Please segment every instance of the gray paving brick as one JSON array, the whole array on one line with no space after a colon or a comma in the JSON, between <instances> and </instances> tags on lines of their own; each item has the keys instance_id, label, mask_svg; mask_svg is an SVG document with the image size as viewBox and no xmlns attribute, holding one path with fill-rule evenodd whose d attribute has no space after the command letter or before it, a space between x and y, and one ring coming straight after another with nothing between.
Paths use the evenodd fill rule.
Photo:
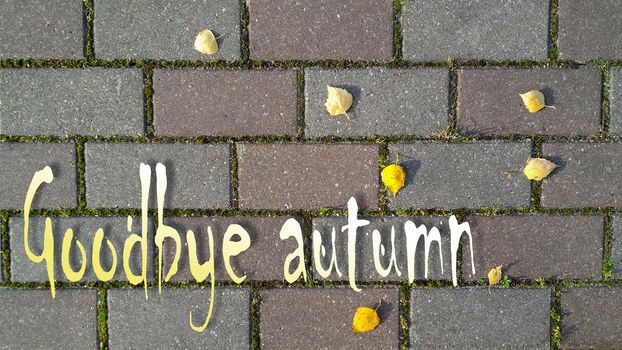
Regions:
<instances>
[{"instance_id":1,"label":"gray paving brick","mask_svg":"<svg viewBox=\"0 0 622 350\"><path fill-rule=\"evenodd\" d=\"M351 0L339 2L328 0L312 0L303 2L294 0L248 0L249 17L250 59L267 60L306 60L341 59L375 61L389 61L393 53L393 13L392 2L388 0Z\"/></svg>"},{"instance_id":2,"label":"gray paving brick","mask_svg":"<svg viewBox=\"0 0 622 350\"><path fill-rule=\"evenodd\" d=\"M210 301L210 288L202 289L175 288L175 289L163 288L160 296L157 289L151 289L146 301L143 289L111 289L108 293L108 325L109 345L111 349L171 349L175 348L192 349L204 348L211 349L235 349L250 348L250 293L248 289L239 289L216 287L214 301L213 313L205 332L197 332L191 329L189 322L189 314L192 310L194 323L200 325L205 321Z\"/></svg>"},{"instance_id":3,"label":"gray paving brick","mask_svg":"<svg viewBox=\"0 0 622 350\"><path fill-rule=\"evenodd\" d=\"M112 257L107 246L106 239L110 240L115 247L118 261L113 281L127 281L123 266L123 251L126 238L133 232L141 236L140 217L133 217L133 229L130 234L127 230L127 217L69 217L65 218L51 217L54 236L55 266L55 281L68 281L62 269L61 260L61 253L63 238L67 229L73 228L74 238L70 251L70 262L73 269L77 271L81 268L82 261L79 250L75 244L77 238L83 246L87 257L85 274L81 281L99 281L92 268L92 249L95 232L100 228L104 229L104 240L101 251L101 260L102 266L107 272L112 266ZM11 269L12 281L19 282L42 282L48 280L46 267L44 263L34 263L25 255L24 242L23 217L12 217L9 221L9 230L11 250ZM43 249L43 235L45 227L45 217L39 216L30 216L29 242L32 251L39 255ZM149 228L147 270L148 278L152 279L154 275L153 262L153 239L154 229L150 219ZM138 247L132 251L130 266L135 274L140 274L141 268L141 252Z\"/></svg>"},{"instance_id":4,"label":"gray paving brick","mask_svg":"<svg viewBox=\"0 0 622 350\"><path fill-rule=\"evenodd\" d=\"M45 1L29 0L17 1L5 0L0 3L0 12L2 16L0 23L0 59L32 58L49 59L72 58L82 58L84 50L83 45L84 41L83 22L83 2L78 0L66 1Z\"/></svg>"},{"instance_id":5,"label":"gray paving brick","mask_svg":"<svg viewBox=\"0 0 622 350\"><path fill-rule=\"evenodd\" d=\"M520 216L510 215L493 217L471 216L464 219L470 223L473 239L476 274L472 276L468 240L463 240L463 278L469 281L481 279L486 280L488 271L499 265L503 265L503 273L513 279L587 279L598 280L602 278L603 216L524 215Z\"/></svg>"},{"instance_id":6,"label":"gray paving brick","mask_svg":"<svg viewBox=\"0 0 622 350\"><path fill-rule=\"evenodd\" d=\"M486 288L430 289L415 288L411 293L411 308L410 312L411 324L410 343L412 347L419 349L467 349L515 348L548 349L550 345L549 334L551 293L549 289L524 289L520 288L506 289L493 288L490 294Z\"/></svg>"},{"instance_id":7,"label":"gray paving brick","mask_svg":"<svg viewBox=\"0 0 622 350\"><path fill-rule=\"evenodd\" d=\"M390 208L437 208L442 209L492 207L511 207L530 206L530 183L521 172L531 153L530 143L525 142L481 141L480 142L458 143L418 142L407 144L393 144L389 146L390 155L389 159L394 160L399 153L399 160L406 173L406 183L395 198L390 198Z\"/></svg>"},{"instance_id":8,"label":"gray paving brick","mask_svg":"<svg viewBox=\"0 0 622 350\"><path fill-rule=\"evenodd\" d=\"M461 134L472 135L510 135L514 134L533 135L537 134L552 135L598 135L600 128L601 94L601 77L599 69L468 69L459 70L457 109L457 126ZM533 89L542 91L545 96L545 103L556 108L545 108L535 114L527 111L523 104L519 94Z\"/></svg>"},{"instance_id":9,"label":"gray paving brick","mask_svg":"<svg viewBox=\"0 0 622 350\"><path fill-rule=\"evenodd\" d=\"M241 57L239 17L240 9L240 1L236 0L211 1L207 0L188 2L164 2L156 0L136 0L128 3L122 0L95 0L94 35L95 56L101 59L128 59L197 60L235 60ZM215 55L204 55L193 48L196 35L204 29L211 29L216 37L224 36L218 40L219 50Z\"/></svg>"},{"instance_id":10,"label":"gray paving brick","mask_svg":"<svg viewBox=\"0 0 622 350\"><path fill-rule=\"evenodd\" d=\"M463 0L454 1L448 0L407 1L402 11L403 55L405 59L424 61L446 61L449 55L454 59L525 60L547 60L548 32L549 0L479 0L475 1Z\"/></svg>"},{"instance_id":11,"label":"gray paving brick","mask_svg":"<svg viewBox=\"0 0 622 350\"><path fill-rule=\"evenodd\" d=\"M0 288L0 304L2 308L0 315L0 347L8 349L94 349L98 347L97 323L97 291L88 289L67 289L57 290L55 300L51 296L50 291L46 289L35 290L31 289L10 289Z\"/></svg>"},{"instance_id":12,"label":"gray paving brick","mask_svg":"<svg viewBox=\"0 0 622 350\"><path fill-rule=\"evenodd\" d=\"M260 320L261 349L287 348L306 349L393 349L399 348L400 327L399 322L399 290L395 288L363 288L360 294L346 287L340 288L308 288L268 289L261 291ZM358 307L365 306L375 308L381 300L383 300L378 310L381 321L380 325L372 332L360 334L352 334L352 319ZM294 319L291 315L298 315Z\"/></svg>"},{"instance_id":13,"label":"gray paving brick","mask_svg":"<svg viewBox=\"0 0 622 350\"><path fill-rule=\"evenodd\" d=\"M610 111L609 132L613 135L618 136L622 136L622 68L610 68L609 95Z\"/></svg>"},{"instance_id":14,"label":"gray paving brick","mask_svg":"<svg viewBox=\"0 0 622 350\"><path fill-rule=\"evenodd\" d=\"M551 175L542 181L541 203L545 207L568 208L601 207L619 207L622 203L622 189L618 185L622 180L622 143L584 143L552 142L543 144L543 156L559 166Z\"/></svg>"},{"instance_id":15,"label":"gray paving brick","mask_svg":"<svg viewBox=\"0 0 622 350\"><path fill-rule=\"evenodd\" d=\"M618 215L614 215L612 223L612 236L611 259L613 264L612 267L612 274L614 278L622 278L622 217Z\"/></svg>"},{"instance_id":16,"label":"gray paving brick","mask_svg":"<svg viewBox=\"0 0 622 350\"><path fill-rule=\"evenodd\" d=\"M324 207L346 207L350 197L355 197L360 208L378 208L378 160L379 150L377 145L363 144L249 144L241 143L237 145L239 193L239 207L245 209L316 209Z\"/></svg>"},{"instance_id":17,"label":"gray paving brick","mask_svg":"<svg viewBox=\"0 0 622 350\"><path fill-rule=\"evenodd\" d=\"M180 255L178 272L172 277L171 281L194 281L189 265L186 235L187 230L192 230L196 238L200 262L209 259L209 243L207 233L208 226L212 228L214 242L215 274L217 280L231 281L225 267L222 252L222 244L224 234L230 224L239 224L248 232L251 240L251 248L230 259L234 271L238 277L246 275L246 281L283 280L283 263L288 255L298 247L293 239L282 241L279 237L280 229L287 219L283 217L264 218L253 217L169 217L164 219L164 223L177 229L182 239L182 250ZM174 244L168 239L164 242L163 253L163 276L167 274L174 257ZM302 220L298 218L298 222L302 224Z\"/></svg>"},{"instance_id":18,"label":"gray paving brick","mask_svg":"<svg viewBox=\"0 0 622 350\"><path fill-rule=\"evenodd\" d=\"M443 264L443 273L441 273L440 259L437 244L433 244L430 246L428 280L451 280L451 257L450 234L447 224L447 218L436 217L416 218L389 217L377 218L368 217L363 219L371 221L368 226L358 229L356 249L356 281L377 281L381 280L394 281L403 281L408 280L407 248L404 224L407 220L413 221L417 227L423 224L429 230L433 227L437 227L441 233ZM334 226L336 234L336 255L341 277L335 271L325 280L348 280L348 275L347 232L341 232L341 227L347 224L347 218L331 217L333 218L313 218L313 230L320 232L326 255L321 259L324 270L329 266L332 255L331 232ZM391 242L391 226L395 227L395 243L397 267L401 273L399 277L393 268L389 275L383 278L376 270L374 262L372 236L374 230L379 230L386 253L380 260L383 268L388 268L392 251ZM425 280L424 268L425 260L424 240L422 238L418 243L415 258L415 280ZM315 277L319 280L324 280L316 270ZM314 270L316 265L313 259ZM315 253L312 247L312 254Z\"/></svg>"},{"instance_id":19,"label":"gray paving brick","mask_svg":"<svg viewBox=\"0 0 622 350\"><path fill-rule=\"evenodd\" d=\"M370 68L368 69L333 69L329 70L319 69L306 69L305 74L305 119L307 136L328 136L416 135L423 136L438 134L448 125L449 75L447 69L425 68L402 69ZM336 86L347 89L353 96L353 105L348 112L351 121L344 116L333 117L329 115L324 106L327 94L326 85Z\"/></svg>"},{"instance_id":20,"label":"gray paving brick","mask_svg":"<svg viewBox=\"0 0 622 350\"><path fill-rule=\"evenodd\" d=\"M156 207L156 187L155 166L158 162L165 165L168 184L164 205L167 208L227 208L230 204L230 182L229 147L224 144L194 144L174 143L170 144L104 143L87 143L85 147L86 163L86 199L88 207L99 207L140 208L141 190L139 171L139 163L149 163L152 175L149 204L151 209Z\"/></svg>"},{"instance_id":21,"label":"gray paving brick","mask_svg":"<svg viewBox=\"0 0 622 350\"><path fill-rule=\"evenodd\" d=\"M145 126L143 104L143 79L141 69L116 69L98 68L76 69L28 69L0 69L0 133L7 135L99 135L103 136L122 135L136 136L144 134Z\"/></svg>"},{"instance_id":22,"label":"gray paving brick","mask_svg":"<svg viewBox=\"0 0 622 350\"><path fill-rule=\"evenodd\" d=\"M620 40L622 33L622 8L617 0L596 0L591 1L559 0L557 8L558 20L558 39L559 59L583 62L592 59L622 59L622 40Z\"/></svg>"},{"instance_id":23,"label":"gray paving brick","mask_svg":"<svg viewBox=\"0 0 622 350\"><path fill-rule=\"evenodd\" d=\"M154 126L156 135L177 136L194 136L201 135L224 136L263 135L295 135L297 131L297 111L296 72L292 70L204 70L200 69L184 70L167 70L154 71Z\"/></svg>"},{"instance_id":24,"label":"gray paving brick","mask_svg":"<svg viewBox=\"0 0 622 350\"><path fill-rule=\"evenodd\" d=\"M561 340L560 349L587 349L610 349L622 347L622 320L619 316L622 311L622 288L616 287L594 286L596 287L573 287L562 290L561 297Z\"/></svg>"},{"instance_id":25,"label":"gray paving brick","mask_svg":"<svg viewBox=\"0 0 622 350\"><path fill-rule=\"evenodd\" d=\"M50 166L54 175L54 181L50 184L42 184L39 188L32 204L32 208L76 207L78 192L76 173L76 160L75 145L71 143L24 143L8 142L0 144L0 190L2 194L0 198L0 208L7 209L23 209L25 197L32 178L36 171L42 170L46 166Z\"/></svg>"}]
</instances>

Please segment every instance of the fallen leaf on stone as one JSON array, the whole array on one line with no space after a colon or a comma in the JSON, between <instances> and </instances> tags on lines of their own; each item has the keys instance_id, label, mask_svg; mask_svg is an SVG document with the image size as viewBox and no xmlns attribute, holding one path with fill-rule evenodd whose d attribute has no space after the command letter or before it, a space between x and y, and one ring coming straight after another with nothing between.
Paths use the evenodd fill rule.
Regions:
<instances>
[{"instance_id":1,"label":"fallen leaf on stone","mask_svg":"<svg viewBox=\"0 0 622 350\"><path fill-rule=\"evenodd\" d=\"M348 109L351 107L353 99L351 94L347 90L330 86L327 85L327 89L328 95L325 105L328 112L331 116L335 116L344 115L349 119L350 119L347 113Z\"/></svg>"},{"instance_id":2,"label":"fallen leaf on stone","mask_svg":"<svg viewBox=\"0 0 622 350\"><path fill-rule=\"evenodd\" d=\"M543 93L537 90L532 90L522 94L519 94L522 99L525 106L529 112L534 113L538 112L540 110L545 107L552 108L556 108L552 106L545 106L545 99Z\"/></svg>"},{"instance_id":3,"label":"fallen leaf on stone","mask_svg":"<svg viewBox=\"0 0 622 350\"><path fill-rule=\"evenodd\" d=\"M390 190L394 197L395 197L398 191L404 186L405 180L405 172L403 168L398 164L392 164L382 169L381 176L383 184Z\"/></svg>"},{"instance_id":4,"label":"fallen leaf on stone","mask_svg":"<svg viewBox=\"0 0 622 350\"><path fill-rule=\"evenodd\" d=\"M215 54L218 50L218 45L217 40L211 30L207 29L199 32L195 40L194 44L194 48L198 51L204 54Z\"/></svg>"},{"instance_id":5,"label":"fallen leaf on stone","mask_svg":"<svg viewBox=\"0 0 622 350\"><path fill-rule=\"evenodd\" d=\"M527 164L523 170L523 172L528 179L533 180L539 181L543 179L549 175L557 166L557 165L550 161L546 159L540 158L534 158L530 157L527 162Z\"/></svg>"},{"instance_id":6,"label":"fallen leaf on stone","mask_svg":"<svg viewBox=\"0 0 622 350\"><path fill-rule=\"evenodd\" d=\"M488 272L489 290L492 285L495 285L499 283L502 277L502 265L501 265L492 269Z\"/></svg>"},{"instance_id":7,"label":"fallen leaf on stone","mask_svg":"<svg viewBox=\"0 0 622 350\"><path fill-rule=\"evenodd\" d=\"M380 319L378 313L374 309L367 307L359 307L356 312L354 316L352 325L354 333L358 333L367 332L372 330L376 328L380 323Z\"/></svg>"}]
</instances>

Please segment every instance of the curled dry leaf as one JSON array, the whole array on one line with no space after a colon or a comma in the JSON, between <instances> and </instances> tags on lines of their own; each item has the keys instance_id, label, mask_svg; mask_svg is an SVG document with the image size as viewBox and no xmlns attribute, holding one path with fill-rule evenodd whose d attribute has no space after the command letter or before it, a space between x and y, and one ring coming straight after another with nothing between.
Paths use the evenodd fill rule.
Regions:
<instances>
[{"instance_id":1,"label":"curled dry leaf","mask_svg":"<svg viewBox=\"0 0 622 350\"><path fill-rule=\"evenodd\" d=\"M346 115L349 119L347 112L351 106L353 99L351 94L347 90L330 86L327 85L328 96L326 101L325 106L329 114L332 116Z\"/></svg>"},{"instance_id":2,"label":"curled dry leaf","mask_svg":"<svg viewBox=\"0 0 622 350\"><path fill-rule=\"evenodd\" d=\"M545 107L554 108L553 106L545 106L545 98L542 92L536 90L532 90L522 94L519 94L522 99L525 106L529 112L534 113L538 112L540 110Z\"/></svg>"},{"instance_id":3,"label":"curled dry leaf","mask_svg":"<svg viewBox=\"0 0 622 350\"><path fill-rule=\"evenodd\" d=\"M533 180L539 181L543 179L549 175L557 166L557 165L550 161L546 159L540 158L534 158L530 157L527 162L527 164L523 170L523 172L528 179Z\"/></svg>"},{"instance_id":4,"label":"curled dry leaf","mask_svg":"<svg viewBox=\"0 0 622 350\"><path fill-rule=\"evenodd\" d=\"M354 333L358 333L367 332L372 330L376 328L380 323L380 319L378 313L374 309L367 307L359 307L356 312L354 316L352 325Z\"/></svg>"},{"instance_id":5,"label":"curled dry leaf","mask_svg":"<svg viewBox=\"0 0 622 350\"><path fill-rule=\"evenodd\" d=\"M488 273L489 288L494 285L495 285L499 283L502 277L502 265L500 265L490 270Z\"/></svg>"},{"instance_id":6,"label":"curled dry leaf","mask_svg":"<svg viewBox=\"0 0 622 350\"><path fill-rule=\"evenodd\" d=\"M396 164L391 164L383 169L381 173L382 181L385 186L390 190L394 197L400 189L404 186L405 180L405 171L400 165Z\"/></svg>"},{"instance_id":7,"label":"curled dry leaf","mask_svg":"<svg viewBox=\"0 0 622 350\"><path fill-rule=\"evenodd\" d=\"M211 30L207 29L199 32L195 40L194 44L194 48L198 51L204 54L215 54L218 50L218 45L217 40Z\"/></svg>"}]
</instances>

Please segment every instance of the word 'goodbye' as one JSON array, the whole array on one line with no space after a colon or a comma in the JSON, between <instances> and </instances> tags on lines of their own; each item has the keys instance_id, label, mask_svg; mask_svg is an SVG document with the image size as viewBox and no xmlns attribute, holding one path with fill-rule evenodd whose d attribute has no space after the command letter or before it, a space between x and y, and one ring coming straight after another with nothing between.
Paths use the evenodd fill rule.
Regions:
<instances>
[{"instance_id":1,"label":"word 'goodbye'","mask_svg":"<svg viewBox=\"0 0 622 350\"><path fill-rule=\"evenodd\" d=\"M139 170L141 189L141 235L132 232L132 216L127 217L129 234L123 246L122 263L127 280L133 285L144 284L145 298L148 299L147 281L148 221L148 206L151 181L151 166L141 163ZM24 204L24 246L27 257L35 263L45 262L52 298L55 298L54 253L54 235L50 218L46 216L42 250L40 254L33 253L29 244L29 219L32 202L39 187L44 183L50 184L54 177L51 167L47 166L35 173L28 188ZM159 162L155 168L158 223L154 239L158 250L158 290L161 294L163 244L167 238L175 242L175 255L164 280L168 281L177 273L181 250L181 236L176 229L163 223L164 200L167 187L166 167ZM191 311L189 315L189 324L197 333L205 330L211 318L214 304L215 271L214 260L214 242L212 228L207 226L209 260L199 262L195 234L191 229L186 232L190 273L199 284L209 278L211 289L208 312L203 324L195 325ZM428 275L428 259L431 243L437 242L442 272L443 262L440 231L434 226L428 231L425 225L417 226L408 219L404 225L407 253L408 279L410 283L414 282L416 249L420 238L424 238L425 260L425 279ZM290 217L281 227L279 235L280 240L294 238L297 244L296 249L287 256L283 265L284 279L290 284L300 279L307 280L303 241L302 227L296 219ZM222 242L222 253L226 271L234 283L241 284L247 275L237 276L232 267L230 259L249 249L251 245L250 234L239 224L230 224L225 232ZM347 233L347 259L350 288L358 292L362 290L355 285L357 230L368 225L369 221L358 218L358 205L353 196L348 202L347 224L341 227L341 232ZM81 255L81 267L76 271L70 264L70 250L74 241L72 228L67 228L62 241L61 258L61 269L69 281L76 282L82 279L86 271L87 259L83 245L77 238L74 243ZM117 266L117 248L106 237L106 244L112 258L112 265L108 271L102 267L100 255L104 239L104 230L100 227L95 234L92 245L91 266L98 279L105 282L113 279ZM453 214L449 219L452 275L453 286L457 285L456 271L457 263L457 253L461 236L466 232L470 245L472 273L474 274L472 234L468 222L459 223ZM380 261L386 254L378 229L373 232L373 252L375 268L382 277L387 277L393 268L399 277L401 273L397 268L395 242L395 228L391 227L391 252L388 267L383 267ZM329 266L325 269L320 260L327 254L319 232L313 231L313 258L318 274L325 279L334 269L340 277L335 250L335 228L331 231L332 253ZM130 266L130 258L134 247L140 249L142 261L140 273L135 273Z\"/></svg>"}]
</instances>

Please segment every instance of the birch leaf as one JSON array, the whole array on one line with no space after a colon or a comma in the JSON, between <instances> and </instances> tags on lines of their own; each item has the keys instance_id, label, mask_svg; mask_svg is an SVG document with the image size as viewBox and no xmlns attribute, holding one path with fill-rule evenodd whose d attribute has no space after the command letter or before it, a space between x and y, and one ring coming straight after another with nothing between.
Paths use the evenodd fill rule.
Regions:
<instances>
[{"instance_id":1,"label":"birch leaf","mask_svg":"<svg viewBox=\"0 0 622 350\"><path fill-rule=\"evenodd\" d=\"M523 170L523 172L528 179L533 180L539 181L543 179L549 175L557 166L557 165L551 162L546 159L540 158L533 158L529 157L527 164Z\"/></svg>"},{"instance_id":2,"label":"birch leaf","mask_svg":"<svg viewBox=\"0 0 622 350\"><path fill-rule=\"evenodd\" d=\"M540 91L536 90L532 90L522 94L519 94L522 99L525 106L529 112L534 113L538 112L540 110L545 107L554 108L553 106L545 106L545 99L544 94Z\"/></svg>"},{"instance_id":3,"label":"birch leaf","mask_svg":"<svg viewBox=\"0 0 622 350\"><path fill-rule=\"evenodd\" d=\"M328 95L325 105L326 109L331 116L335 116L344 115L349 118L347 112L351 106L353 99L351 94L347 90L330 86L327 85L327 89Z\"/></svg>"},{"instance_id":4,"label":"birch leaf","mask_svg":"<svg viewBox=\"0 0 622 350\"><path fill-rule=\"evenodd\" d=\"M367 307L359 307L356 312L354 316L352 325L354 333L358 333L367 332L372 330L376 328L380 323L380 319L378 313L374 309Z\"/></svg>"},{"instance_id":5,"label":"birch leaf","mask_svg":"<svg viewBox=\"0 0 622 350\"><path fill-rule=\"evenodd\" d=\"M391 164L383 169L381 173L382 181L385 186L390 190L394 197L400 189L404 186L405 180L405 171L400 165L396 164Z\"/></svg>"},{"instance_id":6,"label":"birch leaf","mask_svg":"<svg viewBox=\"0 0 622 350\"><path fill-rule=\"evenodd\" d=\"M195 40L194 44L194 48L198 51L204 54L215 54L218 50L218 45L217 40L211 30L207 29L199 32Z\"/></svg>"},{"instance_id":7,"label":"birch leaf","mask_svg":"<svg viewBox=\"0 0 622 350\"><path fill-rule=\"evenodd\" d=\"M493 285L495 285L499 283L502 277L502 265L500 265L490 270L488 273L489 287Z\"/></svg>"}]
</instances>

